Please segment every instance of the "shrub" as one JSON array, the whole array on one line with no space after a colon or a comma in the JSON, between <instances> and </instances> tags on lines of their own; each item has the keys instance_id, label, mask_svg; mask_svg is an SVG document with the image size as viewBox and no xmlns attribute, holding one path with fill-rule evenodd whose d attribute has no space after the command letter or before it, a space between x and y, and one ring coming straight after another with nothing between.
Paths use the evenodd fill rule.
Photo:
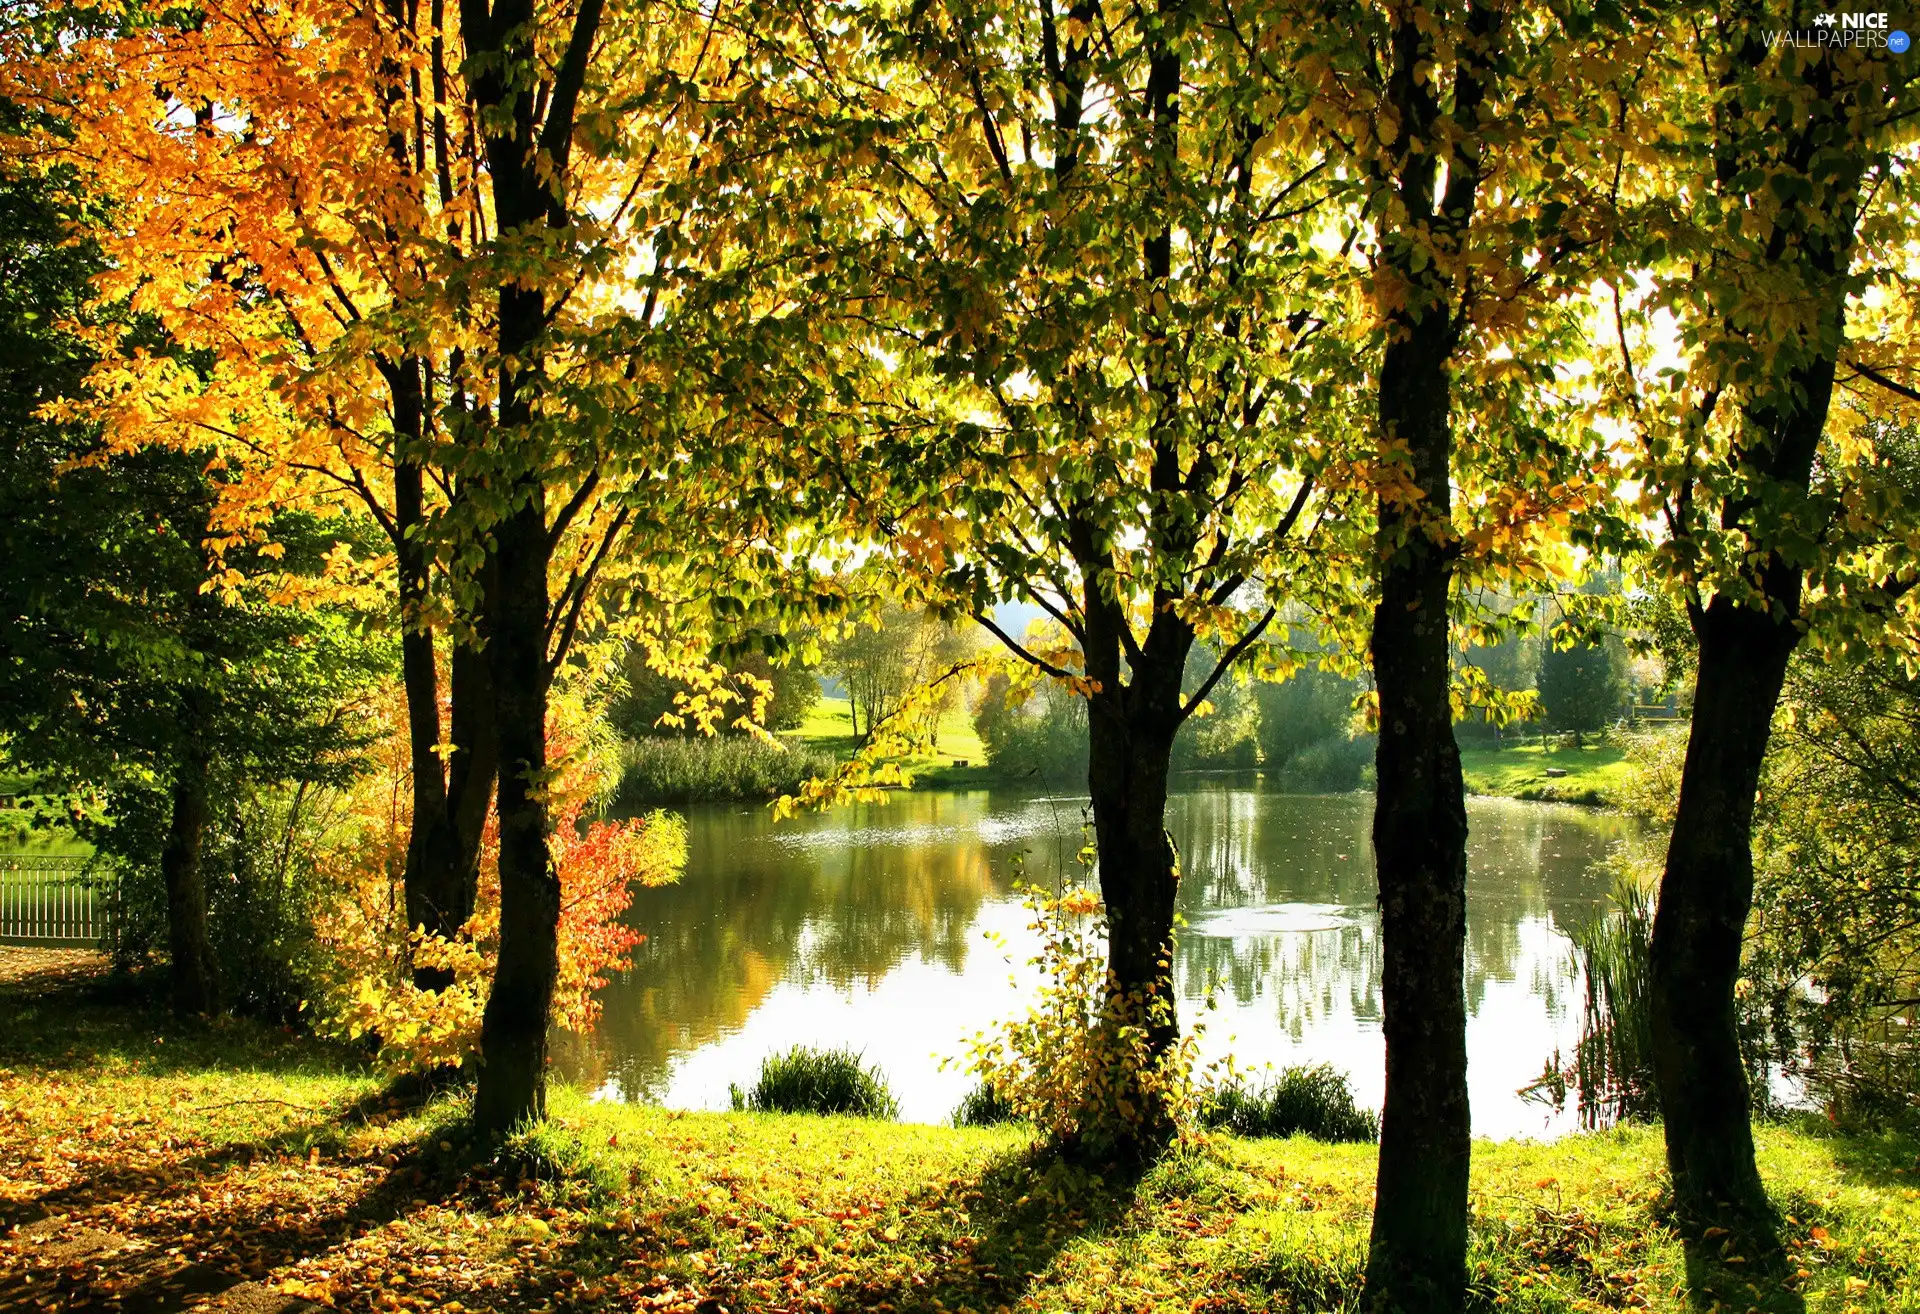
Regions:
<instances>
[{"instance_id":1,"label":"shrub","mask_svg":"<svg viewBox=\"0 0 1920 1314\"><path fill-rule=\"evenodd\" d=\"M476 912L451 940L408 930L398 883L408 831L404 812L409 758L397 694L390 704L389 733L377 747L377 770L339 802L338 834L316 863L328 875L328 895L315 920L317 970L311 1020L321 1034L375 1046L383 1063L399 1073L460 1065L474 1058L498 947L499 906L497 821L489 820L483 840ZM563 689L549 706L551 854L561 893L553 1021L568 1030L585 1033L598 1018L598 991L611 971L623 970L639 934L623 921L634 885L656 885L676 878L685 861L685 824L677 815L658 813L614 821L593 818L617 770L609 734L603 734L592 708ZM438 992L414 986L408 963L449 971L454 984Z\"/></svg>"},{"instance_id":2,"label":"shrub","mask_svg":"<svg viewBox=\"0 0 1920 1314\"><path fill-rule=\"evenodd\" d=\"M798 792L803 781L831 774L837 764L830 756L744 736L648 737L628 741L623 751L623 768L617 795L618 805L627 809L651 804L772 798Z\"/></svg>"},{"instance_id":3,"label":"shrub","mask_svg":"<svg viewBox=\"0 0 1920 1314\"><path fill-rule=\"evenodd\" d=\"M1376 742L1373 735L1366 735L1353 738L1335 737L1316 743L1302 750L1280 768L1283 778L1295 786L1314 791L1341 792L1359 789L1367 785L1375 754Z\"/></svg>"},{"instance_id":4,"label":"shrub","mask_svg":"<svg viewBox=\"0 0 1920 1314\"><path fill-rule=\"evenodd\" d=\"M860 1056L848 1050L820 1051L797 1045L784 1054L771 1055L764 1060L757 1080L751 1089L743 1092L737 1085L729 1087L735 1111L838 1114L888 1119L897 1117L898 1105L878 1067L863 1067Z\"/></svg>"},{"instance_id":5,"label":"shrub","mask_svg":"<svg viewBox=\"0 0 1920 1314\"><path fill-rule=\"evenodd\" d=\"M1327 1064L1285 1068L1264 1086L1253 1090L1237 1080L1214 1087L1201 1096L1199 1115L1202 1125L1245 1137L1284 1137L1298 1134L1322 1141L1336 1143L1377 1141L1379 1133L1378 1116L1372 1111L1358 1108L1345 1075Z\"/></svg>"},{"instance_id":6,"label":"shrub","mask_svg":"<svg viewBox=\"0 0 1920 1314\"><path fill-rule=\"evenodd\" d=\"M331 893L331 874L317 851L324 840L324 820L306 788L257 787L244 782L222 781L214 794L201 852L212 963L223 1008L282 1024L298 1018L302 1001L316 986L315 914ZM165 790L124 786L114 791L112 820L91 828L99 847L89 878L100 882L109 919L106 941L119 968L130 969L166 949L169 903L158 863L171 813L171 801Z\"/></svg>"},{"instance_id":7,"label":"shrub","mask_svg":"<svg viewBox=\"0 0 1920 1314\"><path fill-rule=\"evenodd\" d=\"M1098 897L1085 887L1069 886L1057 897L1031 886L1024 893L1041 950L1032 961L1046 978L1028 1015L973 1039L969 1066L1053 1147L1098 1160L1124 1161L1190 1130L1197 1037L1192 1030L1156 1055L1150 1033L1173 1006L1172 999L1114 992L1105 962L1106 920Z\"/></svg>"},{"instance_id":8,"label":"shrub","mask_svg":"<svg viewBox=\"0 0 1920 1314\"><path fill-rule=\"evenodd\" d=\"M956 1108L952 1120L955 1127L977 1127L997 1125L1020 1120L1020 1115L1011 1102L991 1083L982 1081L967 1093Z\"/></svg>"}]
</instances>

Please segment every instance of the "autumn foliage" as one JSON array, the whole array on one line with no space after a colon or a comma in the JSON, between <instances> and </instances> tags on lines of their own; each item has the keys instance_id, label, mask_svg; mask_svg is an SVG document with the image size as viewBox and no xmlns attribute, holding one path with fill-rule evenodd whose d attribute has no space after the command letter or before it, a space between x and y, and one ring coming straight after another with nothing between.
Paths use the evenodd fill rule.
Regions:
<instances>
[{"instance_id":1,"label":"autumn foliage","mask_svg":"<svg viewBox=\"0 0 1920 1314\"><path fill-rule=\"evenodd\" d=\"M314 1005L316 1028L324 1033L377 1045L383 1062L398 1071L464 1065L475 1055L498 941L499 904L497 823L490 821L485 835L477 909L460 934L451 940L408 929L399 884L406 852L407 748L396 695L376 767L350 795L350 819L328 859L339 889L318 927L325 960ZM557 699L548 723L559 766L550 796L555 826L550 846L562 889L555 1022L574 1031L588 1030L598 1018L596 990L627 963L627 954L643 937L623 921L634 884L655 885L675 879L686 855L684 823L676 815L661 813L615 820L589 818L610 787L616 760L578 702ZM455 980L444 992L418 988L409 970L411 963L447 969Z\"/></svg>"}]
</instances>

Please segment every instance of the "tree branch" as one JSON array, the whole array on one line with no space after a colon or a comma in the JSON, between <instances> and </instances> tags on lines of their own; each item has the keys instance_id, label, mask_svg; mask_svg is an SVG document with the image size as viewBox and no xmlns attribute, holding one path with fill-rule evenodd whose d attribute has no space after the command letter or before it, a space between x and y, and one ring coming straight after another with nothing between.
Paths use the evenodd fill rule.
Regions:
<instances>
[{"instance_id":1,"label":"tree branch","mask_svg":"<svg viewBox=\"0 0 1920 1314\"><path fill-rule=\"evenodd\" d=\"M1176 723L1183 723L1206 698L1235 662L1260 638L1277 614L1277 605L1269 608L1256 625L1226 650L1214 669L1196 692L1180 709Z\"/></svg>"}]
</instances>

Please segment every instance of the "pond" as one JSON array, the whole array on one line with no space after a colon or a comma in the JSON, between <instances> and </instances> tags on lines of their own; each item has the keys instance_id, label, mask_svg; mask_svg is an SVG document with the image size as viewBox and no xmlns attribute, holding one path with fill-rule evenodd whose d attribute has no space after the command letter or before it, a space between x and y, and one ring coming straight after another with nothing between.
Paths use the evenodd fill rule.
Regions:
<instances>
[{"instance_id":1,"label":"pond","mask_svg":"<svg viewBox=\"0 0 1920 1314\"><path fill-rule=\"evenodd\" d=\"M958 1066L972 1036L1027 1007L1035 942L1015 882L1052 882L1077 872L1085 800L987 791L915 791L776 824L758 804L689 807L687 868L677 885L637 891L630 921L648 938L633 953L633 966L603 990L604 1017L592 1037L558 1036L555 1061L567 1076L609 1097L691 1108L726 1108L729 1083L749 1084L766 1054L797 1044L852 1047L885 1070L907 1121L944 1121L974 1080ZM1383 1089L1379 934L1370 851L1371 796L1287 794L1240 780L1178 783L1168 820L1183 860L1176 972L1184 1026L1203 1021L1202 1058L1231 1057L1243 1069L1326 1061L1348 1072L1360 1102L1377 1108ZM1628 831L1624 819L1570 807L1477 797L1469 801L1469 1078L1477 1136L1549 1136L1572 1128L1572 1115L1554 1115L1516 1093L1578 1036L1581 999L1565 931L1602 911L1610 881L1594 866Z\"/></svg>"}]
</instances>

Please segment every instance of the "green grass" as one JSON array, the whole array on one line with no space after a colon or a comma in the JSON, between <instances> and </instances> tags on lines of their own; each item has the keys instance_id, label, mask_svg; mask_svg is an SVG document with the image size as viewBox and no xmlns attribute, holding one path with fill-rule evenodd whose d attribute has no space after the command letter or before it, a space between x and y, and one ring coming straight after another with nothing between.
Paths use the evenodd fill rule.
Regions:
<instances>
[{"instance_id":1,"label":"green grass","mask_svg":"<svg viewBox=\"0 0 1920 1314\"><path fill-rule=\"evenodd\" d=\"M1580 748L1547 748L1534 744L1503 749L1475 747L1462 749L1462 760L1468 792L1525 799L1603 805L1612 801L1613 791L1625 784L1632 769L1623 748L1601 745ZM1562 777L1548 777L1549 768L1566 772Z\"/></svg>"},{"instance_id":2,"label":"green grass","mask_svg":"<svg viewBox=\"0 0 1920 1314\"><path fill-rule=\"evenodd\" d=\"M972 725L971 714L963 705L948 709L941 720L933 753L912 755L900 763L917 788L968 788L994 783L999 777L987 763L986 749ZM811 708L799 728L786 734L789 740L845 761L857 751L848 698L823 697Z\"/></svg>"},{"instance_id":3,"label":"green grass","mask_svg":"<svg viewBox=\"0 0 1920 1314\"><path fill-rule=\"evenodd\" d=\"M1374 1146L1211 1136L1135 1180L1100 1176L1032 1153L1025 1127L952 1128L803 1115L690 1113L593 1101L573 1089L554 1092L549 1123L500 1152L465 1145L459 1093L388 1092L345 1053L243 1023L180 1028L136 1001L67 991L37 997L0 987L0 1213L24 1219L41 1210L153 1243L146 1253L258 1278L346 1309L601 1310L1089 1311L1357 1310L1375 1171ZM1920 1140L1894 1130L1852 1134L1814 1123L1759 1129L1761 1166L1783 1215L1788 1262L1768 1270L1721 1238L1683 1244L1660 1212L1664 1175L1658 1128L1633 1128L1542 1143L1476 1144L1470 1265L1476 1310L1725 1309L1920 1311ZM116 1276L87 1262L62 1269L65 1292ZM0 1292L24 1260L0 1240ZM130 1309L144 1294L118 1287Z\"/></svg>"},{"instance_id":4,"label":"green grass","mask_svg":"<svg viewBox=\"0 0 1920 1314\"><path fill-rule=\"evenodd\" d=\"M800 726L786 735L811 747L838 752L850 751L853 744L850 699L823 696L808 709Z\"/></svg>"}]
</instances>

